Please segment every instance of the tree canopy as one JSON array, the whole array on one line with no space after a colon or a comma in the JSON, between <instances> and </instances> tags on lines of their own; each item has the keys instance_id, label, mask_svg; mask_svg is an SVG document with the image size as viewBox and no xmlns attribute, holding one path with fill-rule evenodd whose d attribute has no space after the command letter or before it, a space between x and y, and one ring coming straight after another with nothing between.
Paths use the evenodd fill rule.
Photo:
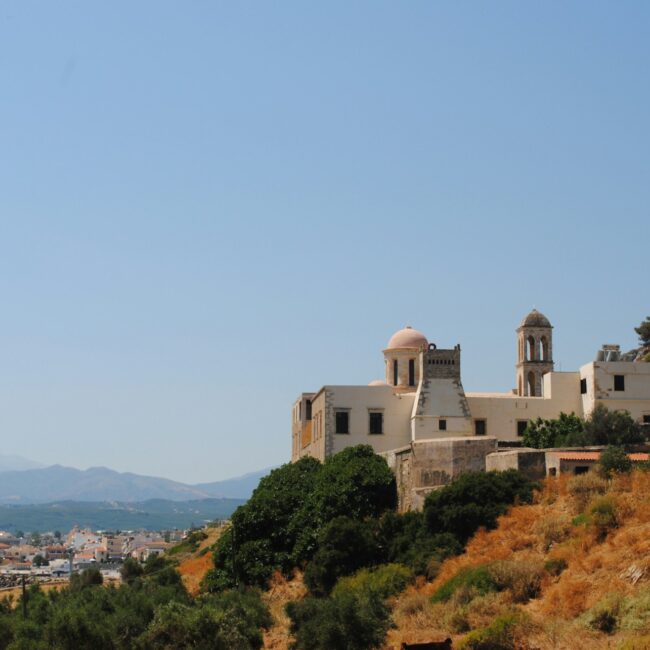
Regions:
<instances>
[{"instance_id":1,"label":"tree canopy","mask_svg":"<svg viewBox=\"0 0 650 650\"><path fill-rule=\"evenodd\" d=\"M650 316L648 316L639 326L635 328L635 332L639 335L639 341L642 346L650 345Z\"/></svg>"},{"instance_id":2,"label":"tree canopy","mask_svg":"<svg viewBox=\"0 0 650 650\"><path fill-rule=\"evenodd\" d=\"M346 516L356 520L363 520L394 508L397 502L395 480L384 459L374 453L368 445L348 448L330 458L323 464L308 456L294 463L281 466L262 479L248 502L236 510L232 518L232 525L218 540L214 556L214 568L206 578L206 585L212 592L239 584L264 586L275 569L289 576L293 569L311 559L316 550L320 531L332 520L339 516Z\"/></svg>"},{"instance_id":3,"label":"tree canopy","mask_svg":"<svg viewBox=\"0 0 650 650\"><path fill-rule=\"evenodd\" d=\"M537 448L593 446L602 445L627 445L642 442L644 438L640 425L633 419L627 411L611 410L602 404L597 404L587 419L583 420L574 414L561 413L558 419L545 419L539 418L529 423L524 433L523 441L526 446Z\"/></svg>"}]
</instances>

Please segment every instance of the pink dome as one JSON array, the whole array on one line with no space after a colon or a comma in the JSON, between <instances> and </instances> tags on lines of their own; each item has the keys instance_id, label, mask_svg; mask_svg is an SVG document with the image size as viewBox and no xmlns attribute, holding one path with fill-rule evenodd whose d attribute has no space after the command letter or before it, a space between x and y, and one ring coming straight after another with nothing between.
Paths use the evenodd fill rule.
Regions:
<instances>
[{"instance_id":1,"label":"pink dome","mask_svg":"<svg viewBox=\"0 0 650 650\"><path fill-rule=\"evenodd\" d=\"M393 335L388 342L387 349L406 348L414 348L418 349L428 346L428 342L425 336L420 332L414 329L410 326L406 326L405 328L400 330Z\"/></svg>"},{"instance_id":2,"label":"pink dome","mask_svg":"<svg viewBox=\"0 0 650 650\"><path fill-rule=\"evenodd\" d=\"M388 386L388 384L383 380L377 379L372 381L367 385L372 386Z\"/></svg>"}]
</instances>

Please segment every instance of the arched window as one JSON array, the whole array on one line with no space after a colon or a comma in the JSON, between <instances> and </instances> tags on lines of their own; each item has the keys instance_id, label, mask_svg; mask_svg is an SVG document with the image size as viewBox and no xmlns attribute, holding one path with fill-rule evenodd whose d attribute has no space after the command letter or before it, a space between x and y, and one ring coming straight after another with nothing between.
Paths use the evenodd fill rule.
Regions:
<instances>
[{"instance_id":1,"label":"arched window","mask_svg":"<svg viewBox=\"0 0 650 650\"><path fill-rule=\"evenodd\" d=\"M398 384L398 361L396 358L393 362L393 385L397 386Z\"/></svg>"},{"instance_id":2,"label":"arched window","mask_svg":"<svg viewBox=\"0 0 650 650\"><path fill-rule=\"evenodd\" d=\"M409 386L415 386L415 359L410 359L409 362Z\"/></svg>"},{"instance_id":3,"label":"arched window","mask_svg":"<svg viewBox=\"0 0 650 650\"><path fill-rule=\"evenodd\" d=\"M549 350L548 339L543 335L540 340L540 359L544 361L549 361Z\"/></svg>"},{"instance_id":4,"label":"arched window","mask_svg":"<svg viewBox=\"0 0 650 650\"><path fill-rule=\"evenodd\" d=\"M529 336L527 340L526 359L531 361L536 359L535 352L535 341L533 336Z\"/></svg>"},{"instance_id":5,"label":"arched window","mask_svg":"<svg viewBox=\"0 0 650 650\"><path fill-rule=\"evenodd\" d=\"M527 386L528 390L527 392L528 396L536 396L536 380L535 375L532 371L528 373L527 382Z\"/></svg>"}]
</instances>

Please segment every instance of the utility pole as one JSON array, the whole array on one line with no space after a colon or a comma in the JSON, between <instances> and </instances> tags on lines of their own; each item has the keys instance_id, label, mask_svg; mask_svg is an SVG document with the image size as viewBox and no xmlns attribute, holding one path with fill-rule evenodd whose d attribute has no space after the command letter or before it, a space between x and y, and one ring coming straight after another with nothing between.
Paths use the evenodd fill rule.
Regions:
<instances>
[{"instance_id":1,"label":"utility pole","mask_svg":"<svg viewBox=\"0 0 650 650\"><path fill-rule=\"evenodd\" d=\"M235 526L234 521L231 522L232 532L232 567L234 583L235 587L238 587L237 564L236 561L236 541Z\"/></svg>"},{"instance_id":2,"label":"utility pole","mask_svg":"<svg viewBox=\"0 0 650 650\"><path fill-rule=\"evenodd\" d=\"M26 589L26 580L25 575L21 575L22 591L22 614L24 620L27 616L27 612Z\"/></svg>"}]
</instances>

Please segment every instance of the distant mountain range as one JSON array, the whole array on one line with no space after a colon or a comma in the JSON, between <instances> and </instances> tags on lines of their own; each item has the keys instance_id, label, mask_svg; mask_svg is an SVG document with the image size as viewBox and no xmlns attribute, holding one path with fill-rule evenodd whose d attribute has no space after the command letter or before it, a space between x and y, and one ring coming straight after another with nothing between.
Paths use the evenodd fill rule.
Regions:
<instances>
[{"instance_id":1,"label":"distant mountain range","mask_svg":"<svg viewBox=\"0 0 650 650\"><path fill-rule=\"evenodd\" d=\"M7 471L0 469L0 504L28 504L49 503L57 501L100 502L139 502L155 499L174 501L183 501L220 498L248 499L260 480L271 469L266 469L228 480L190 485L162 478L146 476L130 473L120 473L104 467L94 467L84 471L59 465ZM0 467L2 467L2 458L0 455Z\"/></svg>"},{"instance_id":2,"label":"distant mountain range","mask_svg":"<svg viewBox=\"0 0 650 650\"><path fill-rule=\"evenodd\" d=\"M10 455L0 454L0 472L17 470L18 471L45 467L45 465L41 463L16 455Z\"/></svg>"}]
</instances>

